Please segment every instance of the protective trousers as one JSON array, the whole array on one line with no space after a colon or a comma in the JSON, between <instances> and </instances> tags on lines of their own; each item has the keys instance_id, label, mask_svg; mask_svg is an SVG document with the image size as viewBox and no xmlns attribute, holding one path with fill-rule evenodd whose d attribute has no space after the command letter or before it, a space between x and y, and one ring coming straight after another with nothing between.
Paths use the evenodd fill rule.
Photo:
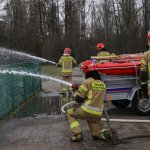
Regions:
<instances>
[{"instance_id":1,"label":"protective trousers","mask_svg":"<svg viewBox=\"0 0 150 150\"><path fill-rule=\"evenodd\" d=\"M88 125L92 135L94 136L95 135L99 134L101 131L102 130L101 123L100 118L101 120L101 116L90 114L82 110L82 108L78 107L80 108L72 108L68 109L66 116L67 116L68 122L70 126L70 128L73 134L76 135L82 132L80 127L80 123L79 123L78 119L82 119L87 121Z\"/></svg>"},{"instance_id":2,"label":"protective trousers","mask_svg":"<svg viewBox=\"0 0 150 150\"><path fill-rule=\"evenodd\" d=\"M72 75L70 76L62 76L62 80L66 81L71 83L72 81ZM61 89L62 93L64 93L65 95L67 87L65 84L61 84ZM69 92L72 92L72 88L70 86L69 88Z\"/></svg>"}]
</instances>

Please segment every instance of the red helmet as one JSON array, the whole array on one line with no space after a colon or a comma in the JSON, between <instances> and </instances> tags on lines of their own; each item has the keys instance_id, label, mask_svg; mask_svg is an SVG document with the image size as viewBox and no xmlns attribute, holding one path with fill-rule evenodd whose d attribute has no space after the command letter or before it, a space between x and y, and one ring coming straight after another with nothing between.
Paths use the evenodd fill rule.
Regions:
<instances>
[{"instance_id":1,"label":"red helmet","mask_svg":"<svg viewBox=\"0 0 150 150\"><path fill-rule=\"evenodd\" d=\"M148 42L150 43L150 30L147 35Z\"/></svg>"},{"instance_id":2,"label":"red helmet","mask_svg":"<svg viewBox=\"0 0 150 150\"><path fill-rule=\"evenodd\" d=\"M100 50L103 48L104 48L104 44L103 43L99 43L98 45L97 43L97 49Z\"/></svg>"},{"instance_id":3,"label":"red helmet","mask_svg":"<svg viewBox=\"0 0 150 150\"><path fill-rule=\"evenodd\" d=\"M87 60L87 61L81 63L81 68L85 74L91 71L97 70L95 63L91 60Z\"/></svg>"},{"instance_id":4,"label":"red helmet","mask_svg":"<svg viewBox=\"0 0 150 150\"><path fill-rule=\"evenodd\" d=\"M69 48L65 48L64 50L64 54L70 54L71 53L71 49Z\"/></svg>"}]
</instances>

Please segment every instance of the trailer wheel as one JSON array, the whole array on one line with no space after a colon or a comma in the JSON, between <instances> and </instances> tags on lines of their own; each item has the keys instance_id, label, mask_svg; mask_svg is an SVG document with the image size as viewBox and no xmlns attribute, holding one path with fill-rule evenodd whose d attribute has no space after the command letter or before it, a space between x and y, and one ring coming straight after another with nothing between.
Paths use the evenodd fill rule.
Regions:
<instances>
[{"instance_id":1,"label":"trailer wheel","mask_svg":"<svg viewBox=\"0 0 150 150\"><path fill-rule=\"evenodd\" d=\"M123 108L127 107L130 103L130 101L128 100L112 100L112 104L118 108Z\"/></svg>"},{"instance_id":2,"label":"trailer wheel","mask_svg":"<svg viewBox=\"0 0 150 150\"><path fill-rule=\"evenodd\" d=\"M150 104L148 96L147 98L142 98L141 94L140 96L139 94L139 98L137 93L136 92L135 94L132 101L132 106L135 111L139 114L142 115L146 115L150 114Z\"/></svg>"}]
</instances>

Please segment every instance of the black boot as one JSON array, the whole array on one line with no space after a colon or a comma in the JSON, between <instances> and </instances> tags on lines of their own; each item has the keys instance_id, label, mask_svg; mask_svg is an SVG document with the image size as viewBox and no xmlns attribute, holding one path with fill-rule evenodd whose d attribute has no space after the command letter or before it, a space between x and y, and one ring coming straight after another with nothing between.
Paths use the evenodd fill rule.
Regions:
<instances>
[{"instance_id":1,"label":"black boot","mask_svg":"<svg viewBox=\"0 0 150 150\"><path fill-rule=\"evenodd\" d=\"M84 134L80 133L78 134L77 134L71 137L71 141L74 142L79 142L83 141L84 137L83 139L83 135Z\"/></svg>"},{"instance_id":2,"label":"black boot","mask_svg":"<svg viewBox=\"0 0 150 150\"><path fill-rule=\"evenodd\" d=\"M110 131L107 129L103 129L101 132L95 135L92 134L92 136L94 140L98 140L107 141L111 139Z\"/></svg>"}]
</instances>

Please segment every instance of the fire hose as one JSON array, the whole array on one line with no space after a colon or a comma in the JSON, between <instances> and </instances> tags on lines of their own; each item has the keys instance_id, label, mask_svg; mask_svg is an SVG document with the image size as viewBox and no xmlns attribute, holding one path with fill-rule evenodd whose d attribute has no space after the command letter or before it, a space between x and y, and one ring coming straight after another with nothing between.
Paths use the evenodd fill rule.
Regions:
<instances>
[{"instance_id":1,"label":"fire hose","mask_svg":"<svg viewBox=\"0 0 150 150\"><path fill-rule=\"evenodd\" d=\"M100 119L103 121L108 121L108 125L110 122L121 122L132 123L130 122L135 123L140 123L138 122L142 123L140 122L145 123L150 123L150 120L142 120L128 119L109 119L109 117L107 116L106 115L108 115L107 113L105 114L106 120L105 118ZM111 143L114 145L124 142L122 141L125 140L139 138L150 138L150 133L146 134L140 134L127 136L118 138L118 142ZM62 106L61 110L64 115L66 111L65 111L68 107L72 105L77 104L75 101L71 101L73 102L70 102Z\"/></svg>"}]
</instances>

